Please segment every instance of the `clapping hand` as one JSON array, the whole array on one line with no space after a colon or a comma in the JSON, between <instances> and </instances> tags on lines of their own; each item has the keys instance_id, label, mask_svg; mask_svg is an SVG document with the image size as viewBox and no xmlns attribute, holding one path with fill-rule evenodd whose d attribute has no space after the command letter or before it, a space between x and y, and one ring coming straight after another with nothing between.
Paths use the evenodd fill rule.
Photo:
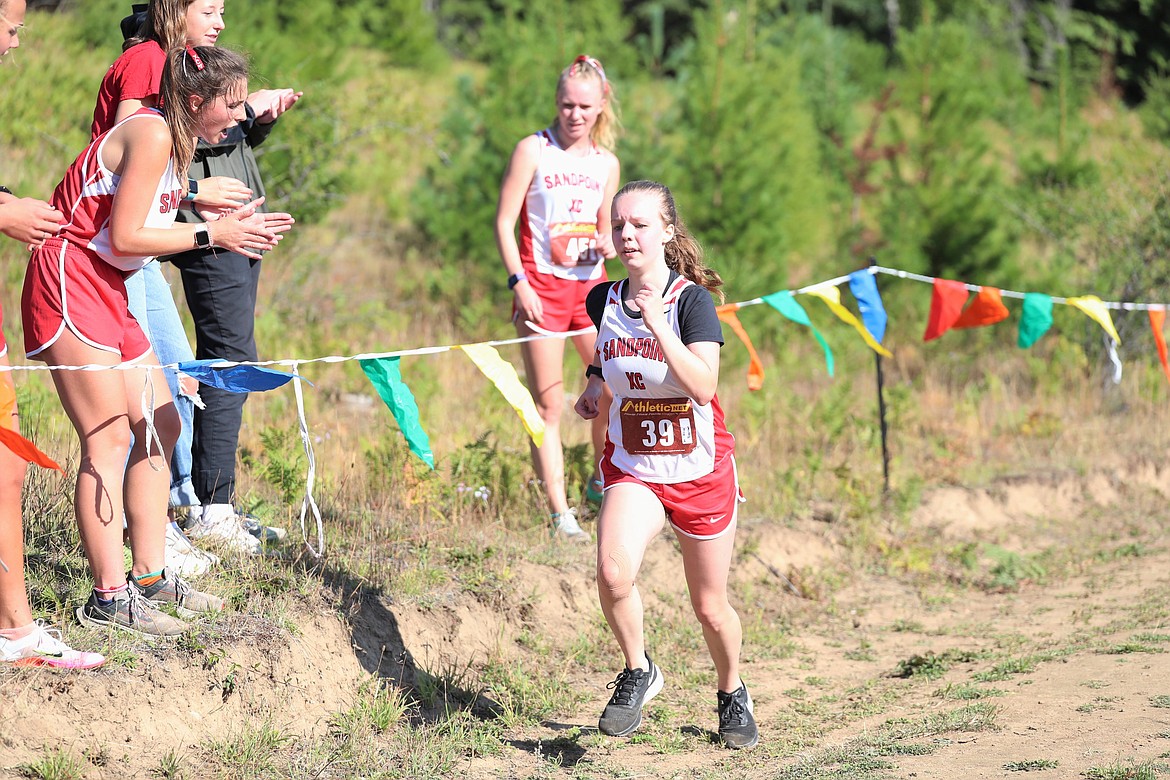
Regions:
<instances>
[{"instance_id":1,"label":"clapping hand","mask_svg":"<svg viewBox=\"0 0 1170 780\"><path fill-rule=\"evenodd\" d=\"M192 203L196 206L196 210L207 219L209 214L217 215L238 209L252 197L253 191L243 182L235 178L223 176L213 176L198 181L198 191L192 197Z\"/></svg>"},{"instance_id":2,"label":"clapping hand","mask_svg":"<svg viewBox=\"0 0 1170 780\"><path fill-rule=\"evenodd\" d=\"M295 221L290 214L279 212L258 212L256 208L264 202L264 198L260 198L234 211L224 214L218 219L208 224L213 231L213 241L215 245L220 246L252 259L262 259L262 252L273 249L283 238L283 234L291 229Z\"/></svg>"},{"instance_id":3,"label":"clapping hand","mask_svg":"<svg viewBox=\"0 0 1170 780\"><path fill-rule=\"evenodd\" d=\"M303 92L295 91L289 87L284 89L269 89L259 90L249 95L247 101L255 113L256 122L263 124L271 124L282 114L294 106L303 95Z\"/></svg>"}]
</instances>

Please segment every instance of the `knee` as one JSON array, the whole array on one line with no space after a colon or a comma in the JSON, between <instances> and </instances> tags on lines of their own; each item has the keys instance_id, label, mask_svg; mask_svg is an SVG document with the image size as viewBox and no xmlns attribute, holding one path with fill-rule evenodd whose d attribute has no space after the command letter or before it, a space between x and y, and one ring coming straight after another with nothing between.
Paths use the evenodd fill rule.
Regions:
<instances>
[{"instance_id":1,"label":"knee","mask_svg":"<svg viewBox=\"0 0 1170 780\"><path fill-rule=\"evenodd\" d=\"M174 403L169 403L155 410L153 424L164 450L169 453L173 449L182 429L181 419ZM145 424L143 428L145 434Z\"/></svg>"},{"instance_id":2,"label":"knee","mask_svg":"<svg viewBox=\"0 0 1170 780\"><path fill-rule=\"evenodd\" d=\"M0 458L0 496L16 496L18 501L22 491L28 463L23 459L5 450Z\"/></svg>"},{"instance_id":3,"label":"knee","mask_svg":"<svg viewBox=\"0 0 1170 780\"><path fill-rule=\"evenodd\" d=\"M710 595L700 594L692 598L692 606L695 614L700 623L706 628L718 632L736 615L725 595Z\"/></svg>"},{"instance_id":4,"label":"knee","mask_svg":"<svg viewBox=\"0 0 1170 780\"><path fill-rule=\"evenodd\" d=\"M131 428L123 417L106 426L100 428L95 432L82 436L82 461L88 461L91 466L100 470L105 467L123 468L133 441Z\"/></svg>"},{"instance_id":5,"label":"knee","mask_svg":"<svg viewBox=\"0 0 1170 780\"><path fill-rule=\"evenodd\" d=\"M597 573L598 586L603 595L608 595L610 600L615 601L627 598L633 590L634 578L628 555L623 548L618 548L599 562Z\"/></svg>"},{"instance_id":6,"label":"knee","mask_svg":"<svg viewBox=\"0 0 1170 780\"><path fill-rule=\"evenodd\" d=\"M558 426L564 402L564 394L561 392L554 392L550 391L542 394L536 404L540 416L547 426Z\"/></svg>"}]
</instances>

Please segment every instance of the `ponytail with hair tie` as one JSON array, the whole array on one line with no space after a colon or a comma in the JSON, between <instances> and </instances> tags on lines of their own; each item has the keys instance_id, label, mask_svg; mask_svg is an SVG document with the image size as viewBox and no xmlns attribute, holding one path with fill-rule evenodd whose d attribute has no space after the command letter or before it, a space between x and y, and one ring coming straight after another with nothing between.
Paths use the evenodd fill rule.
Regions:
<instances>
[{"instance_id":1,"label":"ponytail with hair tie","mask_svg":"<svg viewBox=\"0 0 1170 780\"><path fill-rule=\"evenodd\" d=\"M610 86L603 67L597 59L585 54L581 54L574 60L573 65L578 66L581 64L586 64L596 70L601 79L604 94L608 94L610 90Z\"/></svg>"},{"instance_id":2,"label":"ponytail with hair tie","mask_svg":"<svg viewBox=\"0 0 1170 780\"><path fill-rule=\"evenodd\" d=\"M204 70L205 66L204 62L192 46L188 45L186 48L186 54L191 58L198 72L202 72Z\"/></svg>"}]
</instances>

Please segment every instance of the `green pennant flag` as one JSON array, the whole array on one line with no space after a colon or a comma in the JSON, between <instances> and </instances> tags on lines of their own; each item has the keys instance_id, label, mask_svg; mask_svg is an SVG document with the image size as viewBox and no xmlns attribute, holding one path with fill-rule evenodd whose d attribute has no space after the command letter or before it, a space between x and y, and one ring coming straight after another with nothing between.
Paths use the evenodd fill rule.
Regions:
<instances>
[{"instance_id":1,"label":"green pennant flag","mask_svg":"<svg viewBox=\"0 0 1170 780\"><path fill-rule=\"evenodd\" d=\"M364 359L359 361L362 369L379 395L391 411L411 451L426 463L431 469L435 468L434 457L430 447L429 439L422 427L415 398L401 377L399 366L399 357Z\"/></svg>"},{"instance_id":2,"label":"green pennant flag","mask_svg":"<svg viewBox=\"0 0 1170 780\"><path fill-rule=\"evenodd\" d=\"M1029 348L1045 334L1051 327L1053 323L1053 301L1051 296L1041 293L1026 293L1024 298L1018 336L1018 347L1025 349Z\"/></svg>"},{"instance_id":3,"label":"green pennant flag","mask_svg":"<svg viewBox=\"0 0 1170 780\"><path fill-rule=\"evenodd\" d=\"M798 324L808 327L824 350L827 370L830 377L834 376L834 359L831 349L822 335L812 324L806 312L790 291L781 291L765 296L762 300L786 318Z\"/></svg>"}]
</instances>

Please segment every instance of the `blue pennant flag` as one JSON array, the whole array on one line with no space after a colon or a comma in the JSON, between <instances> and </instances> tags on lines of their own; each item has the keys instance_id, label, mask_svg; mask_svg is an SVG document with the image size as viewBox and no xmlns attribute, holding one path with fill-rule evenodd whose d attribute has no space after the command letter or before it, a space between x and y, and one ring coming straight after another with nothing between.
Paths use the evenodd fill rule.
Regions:
<instances>
[{"instance_id":1,"label":"blue pennant flag","mask_svg":"<svg viewBox=\"0 0 1170 780\"><path fill-rule=\"evenodd\" d=\"M849 275L849 288L857 301L862 320L866 328L879 344L883 341L888 319L876 282L874 274L867 270L859 270Z\"/></svg>"},{"instance_id":2,"label":"blue pennant flag","mask_svg":"<svg viewBox=\"0 0 1170 780\"><path fill-rule=\"evenodd\" d=\"M193 377L203 384L230 392L242 393L267 391L281 387L294 378L293 374L260 366L246 365L228 366L216 369L215 365L224 362L216 359L206 359L178 363L179 371Z\"/></svg>"}]
</instances>

